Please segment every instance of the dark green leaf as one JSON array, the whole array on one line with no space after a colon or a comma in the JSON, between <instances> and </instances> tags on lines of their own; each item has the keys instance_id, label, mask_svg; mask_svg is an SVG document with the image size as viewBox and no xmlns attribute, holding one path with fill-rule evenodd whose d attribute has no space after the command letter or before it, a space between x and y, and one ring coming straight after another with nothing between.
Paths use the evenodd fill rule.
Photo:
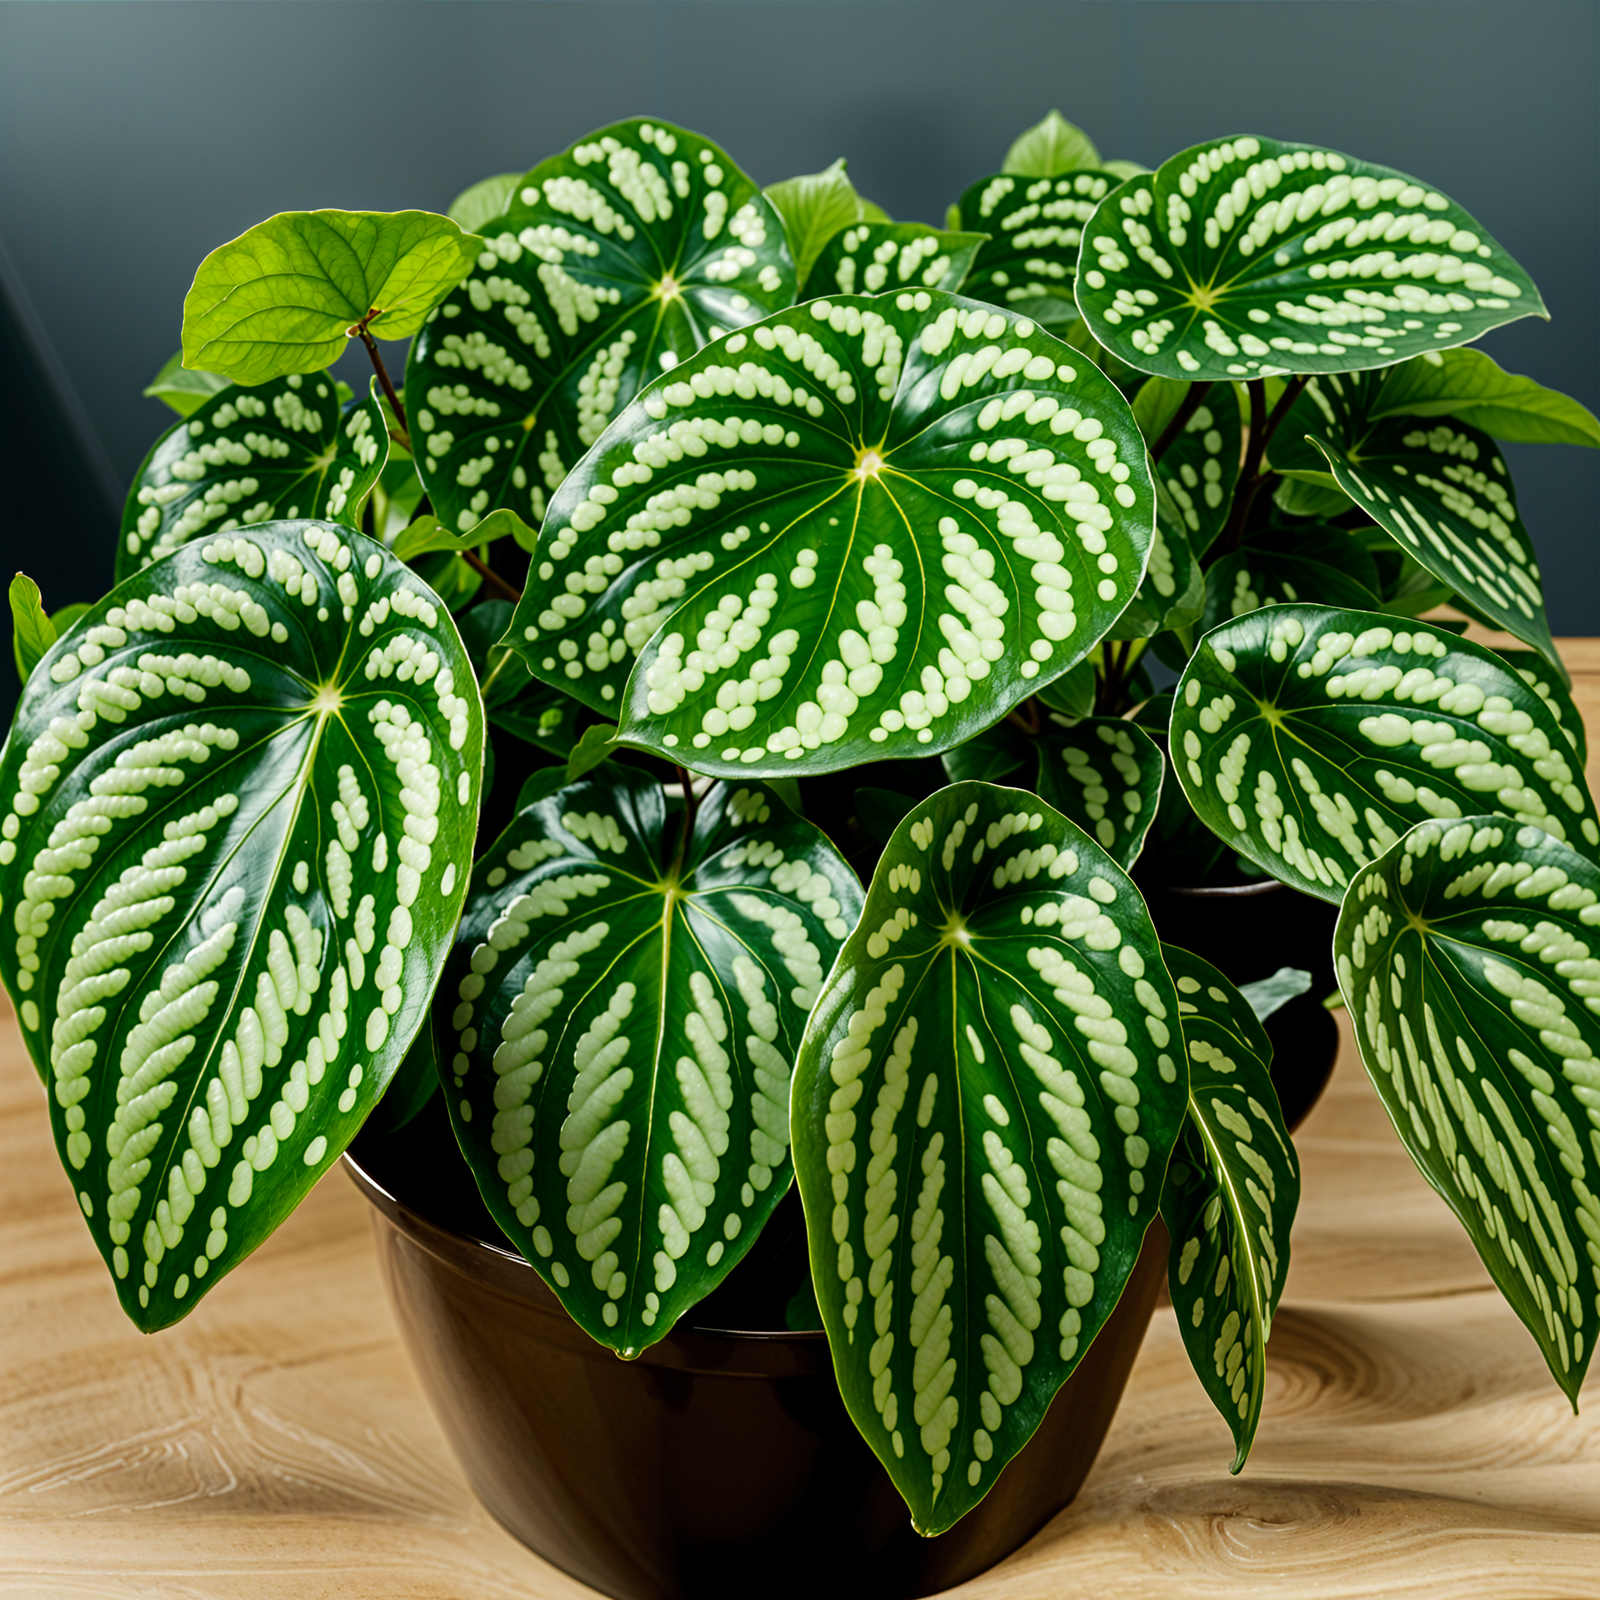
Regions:
<instances>
[{"instance_id":1,"label":"dark green leaf","mask_svg":"<svg viewBox=\"0 0 1600 1600\"><path fill-rule=\"evenodd\" d=\"M600 130L526 174L469 277L431 315L407 367L406 402L420 472L440 521L462 533L495 508L511 508L537 525L549 496L636 391L716 338L793 302L795 279L779 218L754 183L715 145L681 129L637 119Z\"/></svg>"},{"instance_id":2,"label":"dark green leaf","mask_svg":"<svg viewBox=\"0 0 1600 1600\"><path fill-rule=\"evenodd\" d=\"M1176 997L1140 895L1110 857L1051 807L1025 792L961 783L919 803L896 830L877 867L861 920L840 954L805 1029L792 1095L794 1160L807 1220L812 1272L845 1405L928 1535L943 1531L981 1499L1032 1432L1122 1292L1154 1212L1187 1100Z\"/></svg>"},{"instance_id":3,"label":"dark green leaf","mask_svg":"<svg viewBox=\"0 0 1600 1600\"><path fill-rule=\"evenodd\" d=\"M1531 651L1502 649L1495 652L1538 695L1572 747L1579 767L1586 767L1588 756L1586 733L1582 717L1574 702L1564 674L1557 672L1543 656ZM52 619L60 630L61 625L58 617Z\"/></svg>"},{"instance_id":4,"label":"dark green leaf","mask_svg":"<svg viewBox=\"0 0 1600 1600\"><path fill-rule=\"evenodd\" d=\"M216 373L189 370L182 365L182 351L169 358L143 392L143 396L161 400L181 417L190 415L210 398L229 386L229 379Z\"/></svg>"},{"instance_id":5,"label":"dark green leaf","mask_svg":"<svg viewBox=\"0 0 1600 1600\"><path fill-rule=\"evenodd\" d=\"M1172 158L1151 175L1131 178L1103 203L1087 230L1077 301L1099 341L1138 369L1176 378L1249 379L1277 374L1352 372L1471 341L1492 328L1527 315L1548 315L1530 278L1458 205L1408 176L1323 149L1249 136L1200 144Z\"/></svg>"},{"instance_id":6,"label":"dark green leaf","mask_svg":"<svg viewBox=\"0 0 1600 1600\"><path fill-rule=\"evenodd\" d=\"M822 249L833 236L844 228L875 220L888 221L886 216L871 217L868 212L878 210L862 200L847 177L845 158L840 158L822 172L791 178L768 186L764 193L781 217L793 259L798 285L803 287Z\"/></svg>"},{"instance_id":7,"label":"dark green leaf","mask_svg":"<svg viewBox=\"0 0 1600 1600\"><path fill-rule=\"evenodd\" d=\"M1163 754L1149 736L1129 721L1111 717L1088 718L1067 730L1052 729L1038 740L1038 794L1095 840L1125 870L1130 870L1143 848L1145 837L1157 814L1165 764Z\"/></svg>"},{"instance_id":8,"label":"dark green leaf","mask_svg":"<svg viewBox=\"0 0 1600 1600\"><path fill-rule=\"evenodd\" d=\"M619 747L616 737L616 726L609 723L598 723L587 728L572 749L567 764L567 782L575 782L613 755Z\"/></svg>"},{"instance_id":9,"label":"dark green leaf","mask_svg":"<svg viewBox=\"0 0 1600 1600\"><path fill-rule=\"evenodd\" d=\"M1368 613L1283 604L1250 614L1213 630L1199 645L1176 691L1170 738L1174 764L1192 807L1228 845L1293 887L1337 903L1354 873L1391 848L1407 828L1423 818L1454 819L1493 804L1516 823L1531 823L1590 852L1600 846L1600 824L1569 744L1539 695L1493 652L1439 628Z\"/></svg>"},{"instance_id":10,"label":"dark green leaf","mask_svg":"<svg viewBox=\"0 0 1600 1600\"><path fill-rule=\"evenodd\" d=\"M611 764L524 809L474 869L473 890L437 1005L441 1046L447 1047L451 1123L492 1215L590 1335L628 1357L657 1341L740 1260L789 1183L788 1102L792 1058L817 987L862 904L858 880L817 828L794 817L759 785L715 786L700 804L686 860L676 864L682 824L666 815L661 785L638 770Z\"/></svg>"},{"instance_id":11,"label":"dark green leaf","mask_svg":"<svg viewBox=\"0 0 1600 1600\"><path fill-rule=\"evenodd\" d=\"M493 598L474 605L459 618L462 637L473 664L490 725L532 745L562 763L563 769L577 737L576 726L584 710L575 700L532 678L523 660L514 650L500 642L512 614L511 602Z\"/></svg>"},{"instance_id":12,"label":"dark green leaf","mask_svg":"<svg viewBox=\"0 0 1600 1600\"><path fill-rule=\"evenodd\" d=\"M1094 663L1086 659L1066 674L1037 691L1037 700L1049 711L1072 721L1086 717L1093 711L1096 686Z\"/></svg>"},{"instance_id":13,"label":"dark green leaf","mask_svg":"<svg viewBox=\"0 0 1600 1600\"><path fill-rule=\"evenodd\" d=\"M373 213L329 211L280 213L209 254L201 264L184 303L182 341L184 365L223 374L238 384L255 385L289 374L316 372L336 361L358 326L365 325L374 337L397 341L416 335L431 307L468 272L482 243L447 218L426 212Z\"/></svg>"},{"instance_id":14,"label":"dark green leaf","mask_svg":"<svg viewBox=\"0 0 1600 1600\"><path fill-rule=\"evenodd\" d=\"M1251 541L1217 560L1208 571L1206 605L1199 624L1201 632L1264 606L1302 601L1352 610L1372 610L1378 607L1378 595L1353 574L1369 575L1373 566L1369 556L1340 530L1312 526L1303 542L1304 555L1295 548L1301 541L1283 534L1270 543ZM1349 561L1335 559L1343 551L1349 552Z\"/></svg>"},{"instance_id":15,"label":"dark green leaf","mask_svg":"<svg viewBox=\"0 0 1600 1600\"><path fill-rule=\"evenodd\" d=\"M913 798L896 792L874 787L858 788L855 795L856 816L863 829L879 844L885 844L901 820L919 803Z\"/></svg>"},{"instance_id":16,"label":"dark green leaf","mask_svg":"<svg viewBox=\"0 0 1600 1600\"><path fill-rule=\"evenodd\" d=\"M384 469L389 439L376 394L360 406L341 411L328 373L292 374L256 388L228 387L167 430L152 447L133 482L124 507L116 558L117 577L124 578L199 536L231 533L237 527L280 519L324 518L358 528L363 504Z\"/></svg>"},{"instance_id":17,"label":"dark green leaf","mask_svg":"<svg viewBox=\"0 0 1600 1600\"><path fill-rule=\"evenodd\" d=\"M1284 477L1274 490L1273 501L1278 510L1289 516L1322 519L1340 516L1354 509L1352 501L1337 485L1331 474L1297 474Z\"/></svg>"},{"instance_id":18,"label":"dark green leaf","mask_svg":"<svg viewBox=\"0 0 1600 1600\"><path fill-rule=\"evenodd\" d=\"M534 671L620 723L628 742L703 772L821 772L900 755L936 754L980 732L1022 699L1083 659L1133 595L1149 550L1152 494L1142 441L1122 396L1088 363L1024 320L931 290L810 302L707 349L633 403L564 485L543 528L512 634Z\"/></svg>"},{"instance_id":19,"label":"dark green leaf","mask_svg":"<svg viewBox=\"0 0 1600 1600\"><path fill-rule=\"evenodd\" d=\"M873 295L906 288L935 288L954 292L959 291L985 238L980 234L942 232L918 223L860 223L839 231L825 244L806 280L805 297L859 293Z\"/></svg>"},{"instance_id":20,"label":"dark green leaf","mask_svg":"<svg viewBox=\"0 0 1600 1600\"><path fill-rule=\"evenodd\" d=\"M1099 153L1088 135L1064 119L1058 111L1052 110L1045 118L1028 129L1013 142L1002 165L1002 172L1030 178L1047 178L1082 168L1094 168L1100 165Z\"/></svg>"},{"instance_id":21,"label":"dark green leaf","mask_svg":"<svg viewBox=\"0 0 1600 1600\"><path fill-rule=\"evenodd\" d=\"M1033 742L1019 726L1007 719L1003 720L942 754L941 761L950 782L972 781L997 782L1019 772L1031 781L1035 768L1036 754Z\"/></svg>"},{"instance_id":22,"label":"dark green leaf","mask_svg":"<svg viewBox=\"0 0 1600 1600\"><path fill-rule=\"evenodd\" d=\"M43 609L41 593L36 583L24 574L17 572L9 587L9 600L12 619L13 653L19 678L25 684L38 663L56 641L58 631Z\"/></svg>"},{"instance_id":23,"label":"dark green leaf","mask_svg":"<svg viewBox=\"0 0 1600 1600\"><path fill-rule=\"evenodd\" d=\"M1421 823L1352 880L1335 935L1336 966L1364 1063L1407 1150L1462 1223L1499 1288L1532 1334L1562 1390L1574 1404L1593 1349L1600 1274L1600 1016L1600 869L1539 831L1491 815Z\"/></svg>"},{"instance_id":24,"label":"dark green leaf","mask_svg":"<svg viewBox=\"0 0 1600 1600\"><path fill-rule=\"evenodd\" d=\"M1180 510L1193 552L1202 557L1226 524L1240 469L1242 420L1237 392L1232 384L1214 384L1157 464L1158 477ZM1152 449L1186 397L1190 385L1170 379L1151 378L1141 387L1133 403L1135 417Z\"/></svg>"},{"instance_id":25,"label":"dark green leaf","mask_svg":"<svg viewBox=\"0 0 1600 1600\"><path fill-rule=\"evenodd\" d=\"M52 1126L69 1176L128 1315L147 1332L176 1321L283 1220L345 1147L385 1088L426 1015L464 897L476 821L484 733L470 667L450 619L418 580L372 541L334 524L296 520L195 541L122 583L49 651L25 690L0 766L0 891L6 905L0 964L28 1047L51 1093Z\"/></svg>"},{"instance_id":26,"label":"dark green leaf","mask_svg":"<svg viewBox=\"0 0 1600 1600\"><path fill-rule=\"evenodd\" d=\"M1289 1264L1291 1230L1300 1192L1298 1164L1269 1074L1272 1046L1246 998L1215 968L1185 950L1163 944L1163 957L1176 985L1190 1070L1189 1118L1162 1192L1162 1212L1170 1233L1169 1287L1178 1325L1197 1375L1233 1433L1236 1445L1235 1474L1243 1468L1259 1420L1264 1388L1266 1346Z\"/></svg>"},{"instance_id":27,"label":"dark green leaf","mask_svg":"<svg viewBox=\"0 0 1600 1600\"><path fill-rule=\"evenodd\" d=\"M1458 348L1429 353L1389 369L1372 415L1374 420L1391 415L1456 417L1503 441L1525 443L1562 443L1593 447L1600 446L1600 421L1578 402L1531 379L1504 372L1487 354L1475 349Z\"/></svg>"},{"instance_id":28,"label":"dark green leaf","mask_svg":"<svg viewBox=\"0 0 1600 1600\"><path fill-rule=\"evenodd\" d=\"M459 194L447 210L448 217L467 233L478 234L504 214L523 176L520 171L500 174L480 180Z\"/></svg>"},{"instance_id":29,"label":"dark green leaf","mask_svg":"<svg viewBox=\"0 0 1600 1600\"><path fill-rule=\"evenodd\" d=\"M1189 539L1185 517L1163 482L1157 493L1157 517L1147 568L1135 596L1106 633L1109 640L1145 639L1164 631L1188 628L1200 618L1207 598L1207 578Z\"/></svg>"},{"instance_id":30,"label":"dark green leaf","mask_svg":"<svg viewBox=\"0 0 1600 1600\"><path fill-rule=\"evenodd\" d=\"M432 1019L425 1019L401 1064L364 1126L367 1131L385 1134L397 1131L412 1121L426 1106L440 1087Z\"/></svg>"}]
</instances>

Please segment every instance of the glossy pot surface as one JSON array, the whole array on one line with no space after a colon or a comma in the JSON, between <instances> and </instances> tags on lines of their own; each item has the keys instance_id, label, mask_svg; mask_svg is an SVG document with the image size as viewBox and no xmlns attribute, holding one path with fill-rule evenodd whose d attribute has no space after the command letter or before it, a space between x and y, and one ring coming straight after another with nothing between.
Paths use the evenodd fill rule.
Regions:
<instances>
[{"instance_id":1,"label":"glossy pot surface","mask_svg":"<svg viewBox=\"0 0 1600 1600\"><path fill-rule=\"evenodd\" d=\"M345 1163L373 1206L379 1261L402 1334L431 1403L480 1500L514 1535L565 1572L620 1600L816 1599L840 1588L886 1600L937 1593L982 1572L1025 1543L1077 1494L1108 1429L1164 1279L1167 1239L1159 1221L1153 1225L1121 1301L1030 1441L975 1510L942 1537L919 1539L891 1480L848 1420L822 1334L760 1331L783 1326L782 1299L762 1290L763 1272L776 1283L804 1263L797 1205L775 1216L740 1271L660 1343L626 1364L578 1330L534 1269L504 1243L479 1200L436 1101L398 1135L359 1137ZM748 1331L724 1331L738 1299L726 1291L749 1266Z\"/></svg>"}]
</instances>

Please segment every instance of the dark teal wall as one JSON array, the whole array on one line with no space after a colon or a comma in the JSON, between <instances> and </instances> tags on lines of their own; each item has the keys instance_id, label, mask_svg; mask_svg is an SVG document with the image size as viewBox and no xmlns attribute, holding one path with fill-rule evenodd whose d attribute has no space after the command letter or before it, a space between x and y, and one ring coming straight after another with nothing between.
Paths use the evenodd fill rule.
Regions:
<instances>
[{"instance_id":1,"label":"dark teal wall","mask_svg":"<svg viewBox=\"0 0 1600 1600\"><path fill-rule=\"evenodd\" d=\"M1486 344L1499 360L1600 407L1600 15L1594 0L966 0L534 0L530 3L200 3L0 2L0 233L90 427L122 478L133 472L165 414L138 391L176 345L182 294L207 250L278 209L444 207L462 186L488 173L531 164L598 124L630 114L655 114L708 132L763 183L848 155L859 186L897 216L935 220L970 178L996 166L1012 135L1053 105L1088 129L1106 153L1152 163L1202 137L1247 131L1328 145L1414 173L1457 197L1536 276L1555 319L1498 331ZM1600 634L1600 454L1524 447L1510 452L1524 512L1541 552L1555 631ZM50 455L22 459L0 456L9 506L20 471L41 511L0 510L0 566L39 568L51 606L91 596L109 573L110 516L48 481ZM7 367L5 411L25 404Z\"/></svg>"}]
</instances>

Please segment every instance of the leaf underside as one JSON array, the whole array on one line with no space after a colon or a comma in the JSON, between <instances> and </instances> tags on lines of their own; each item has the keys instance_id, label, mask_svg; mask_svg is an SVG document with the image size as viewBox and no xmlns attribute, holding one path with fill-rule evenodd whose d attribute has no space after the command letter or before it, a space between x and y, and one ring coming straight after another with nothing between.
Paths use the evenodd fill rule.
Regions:
<instances>
[{"instance_id":1,"label":"leaf underside","mask_svg":"<svg viewBox=\"0 0 1600 1600\"><path fill-rule=\"evenodd\" d=\"M865 908L813 1010L797 1064L792 1105L795 1165L807 1219L813 1277L845 1404L927 1535L942 1532L979 1501L1028 1438L1120 1295L1153 1212L1187 1099L1175 994L1141 898L1117 866L1076 827L1030 793L963 782L917 804L894 832L875 873Z\"/></svg>"},{"instance_id":2,"label":"leaf underside","mask_svg":"<svg viewBox=\"0 0 1600 1600\"><path fill-rule=\"evenodd\" d=\"M45 1082L60 1153L126 1312L146 1332L178 1320L289 1213L341 1152L381 1094L426 1013L466 890L482 762L482 724L467 658L450 620L427 588L371 541L327 522L278 522L192 544L122 583L56 643L33 676L0 762L0 880L6 927L0 962L30 1052Z\"/></svg>"},{"instance_id":3,"label":"leaf underside","mask_svg":"<svg viewBox=\"0 0 1600 1600\"><path fill-rule=\"evenodd\" d=\"M855 876L816 827L792 816L764 785L715 786L700 805L685 865L672 866L682 825L667 816L660 784L637 770L611 764L525 808L474 869L472 892L437 1004L445 1094L457 1136L492 1215L588 1333L628 1358L657 1341L742 1258L789 1183L788 1094L793 1057L816 989L862 903Z\"/></svg>"}]
</instances>

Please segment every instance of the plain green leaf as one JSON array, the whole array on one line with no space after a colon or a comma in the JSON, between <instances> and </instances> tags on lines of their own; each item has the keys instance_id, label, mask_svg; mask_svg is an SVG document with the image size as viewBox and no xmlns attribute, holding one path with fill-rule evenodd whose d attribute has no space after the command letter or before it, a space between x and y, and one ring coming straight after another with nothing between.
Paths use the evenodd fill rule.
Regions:
<instances>
[{"instance_id":1,"label":"plain green leaf","mask_svg":"<svg viewBox=\"0 0 1600 1600\"><path fill-rule=\"evenodd\" d=\"M1157 513L1147 569L1134 597L1105 635L1110 640L1144 639L1167 631L1187 628L1199 619L1206 601L1208 580L1188 535L1187 519L1163 480L1157 490Z\"/></svg>"},{"instance_id":2,"label":"plain green leaf","mask_svg":"<svg viewBox=\"0 0 1600 1600\"><path fill-rule=\"evenodd\" d=\"M1311 973L1302 969L1283 967L1267 977L1239 986L1238 992L1244 999L1257 1020L1263 1023L1289 1002L1310 990L1313 980Z\"/></svg>"},{"instance_id":3,"label":"plain green leaf","mask_svg":"<svg viewBox=\"0 0 1600 1600\"><path fill-rule=\"evenodd\" d=\"M364 1126L366 1132L382 1134L392 1133L407 1125L423 1110L440 1087L432 1018L426 1018L396 1073Z\"/></svg>"},{"instance_id":4,"label":"plain green leaf","mask_svg":"<svg viewBox=\"0 0 1600 1600\"><path fill-rule=\"evenodd\" d=\"M273 522L192 543L123 581L53 647L25 688L0 773L9 813L0 824L0 894L22 938L0 940L0 974L19 1003L21 1033L47 1087L57 1147L125 1311L146 1332L174 1323L268 1236L336 1160L384 1090L424 1020L466 895L483 759L483 725L469 660L435 595L372 540L332 522ZM74 840L71 873L40 871L65 839ZM31 753L45 747L64 752L44 769ZM70 748L47 733L72 727Z\"/></svg>"},{"instance_id":5,"label":"plain green leaf","mask_svg":"<svg viewBox=\"0 0 1600 1600\"><path fill-rule=\"evenodd\" d=\"M43 608L41 592L35 581L18 571L9 586L9 598L13 627L13 648L15 664L21 681L26 684L34 668L56 641L57 630Z\"/></svg>"},{"instance_id":6,"label":"plain green leaf","mask_svg":"<svg viewBox=\"0 0 1600 1600\"><path fill-rule=\"evenodd\" d=\"M1084 132L1065 120L1058 111L1052 110L1039 122L1020 135L1010 147L1002 165L1002 172L1032 178L1048 178L1076 169L1100 167L1101 163L1096 146Z\"/></svg>"},{"instance_id":7,"label":"plain green leaf","mask_svg":"<svg viewBox=\"0 0 1600 1600\"><path fill-rule=\"evenodd\" d=\"M478 234L490 223L502 216L523 176L522 172L511 172L488 177L472 185L456 197L445 214L468 234Z\"/></svg>"},{"instance_id":8,"label":"plain green leaf","mask_svg":"<svg viewBox=\"0 0 1600 1600\"><path fill-rule=\"evenodd\" d=\"M1092 712L1096 689L1096 678L1093 661L1085 660L1066 674L1037 691L1037 699L1048 711L1066 719L1075 720L1088 716Z\"/></svg>"},{"instance_id":9,"label":"plain green leaf","mask_svg":"<svg viewBox=\"0 0 1600 1600\"><path fill-rule=\"evenodd\" d=\"M472 267L482 242L445 217L422 211L381 213L328 211L280 213L212 252L201 264L184 303L182 341L184 365L224 374L238 384L255 385L286 374L318 371L335 361L358 326L365 325L374 337L396 341L417 334L430 310Z\"/></svg>"},{"instance_id":10,"label":"plain green leaf","mask_svg":"<svg viewBox=\"0 0 1600 1600\"><path fill-rule=\"evenodd\" d=\"M1283 477L1274 491L1273 502L1278 510L1291 517L1325 519L1339 516L1353 510L1353 502L1337 485L1331 474L1306 474Z\"/></svg>"},{"instance_id":11,"label":"plain green leaf","mask_svg":"<svg viewBox=\"0 0 1600 1600\"><path fill-rule=\"evenodd\" d=\"M855 796L856 817L863 829L880 845L886 844L900 822L918 802L913 798L895 791L868 786L857 789Z\"/></svg>"},{"instance_id":12,"label":"plain green leaf","mask_svg":"<svg viewBox=\"0 0 1600 1600\"><path fill-rule=\"evenodd\" d=\"M616 725L608 723L597 723L586 729L572 749L567 766L567 782L575 782L613 755L620 747L616 738Z\"/></svg>"},{"instance_id":13,"label":"plain green leaf","mask_svg":"<svg viewBox=\"0 0 1600 1600\"><path fill-rule=\"evenodd\" d=\"M1147 174L1151 169L1135 162L1123 159L1104 160L1100 163L1101 169L1112 174L1123 182L1129 178Z\"/></svg>"},{"instance_id":14,"label":"plain green leaf","mask_svg":"<svg viewBox=\"0 0 1600 1600\"><path fill-rule=\"evenodd\" d=\"M230 379L217 373L189 370L182 365L182 352L178 351L167 360L151 382L142 392L143 396L161 400L181 417L189 415L217 393L229 386Z\"/></svg>"},{"instance_id":15,"label":"plain green leaf","mask_svg":"<svg viewBox=\"0 0 1600 1600\"><path fill-rule=\"evenodd\" d=\"M1600 446L1600 420L1578 402L1531 379L1507 373L1481 350L1458 348L1423 355L1388 369L1371 415L1374 420L1392 415L1455 416L1501 441L1523 443L1561 443L1593 447Z\"/></svg>"},{"instance_id":16,"label":"plain green leaf","mask_svg":"<svg viewBox=\"0 0 1600 1600\"><path fill-rule=\"evenodd\" d=\"M867 215L868 207L855 190L848 177L845 158L840 158L822 172L799 176L769 185L763 191L782 219L793 259L798 286L803 290L813 265L829 240L841 230L865 221L889 220L885 217L873 218Z\"/></svg>"}]
</instances>

